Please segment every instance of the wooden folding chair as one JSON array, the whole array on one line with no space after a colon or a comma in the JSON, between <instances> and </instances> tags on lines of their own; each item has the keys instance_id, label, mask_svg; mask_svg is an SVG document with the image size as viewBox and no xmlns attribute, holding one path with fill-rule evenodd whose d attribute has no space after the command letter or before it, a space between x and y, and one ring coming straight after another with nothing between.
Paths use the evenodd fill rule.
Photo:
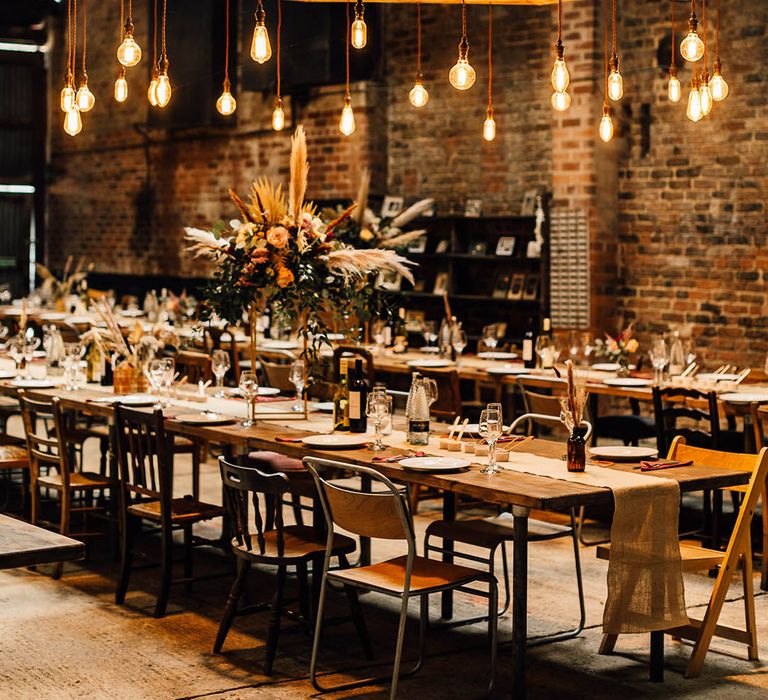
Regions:
<instances>
[{"instance_id":1,"label":"wooden folding chair","mask_svg":"<svg viewBox=\"0 0 768 700\"><path fill-rule=\"evenodd\" d=\"M761 581L760 586L761 590L768 590L768 486L763 485L762 498L762 543L761 566ZM755 451L758 452L766 445L766 431L765 426L768 425L768 407L753 402L750 407L750 412L754 431L755 447Z\"/></svg>"},{"instance_id":2,"label":"wooden folding chair","mask_svg":"<svg viewBox=\"0 0 768 700\"><path fill-rule=\"evenodd\" d=\"M758 660L757 631L755 617L751 540L750 526L758 498L763 490L768 472L768 448L763 448L757 456L716 451L687 445L682 437L678 436L672 442L668 458L721 468L751 471L751 475L726 552L681 544L680 549L683 571L706 571L719 565L719 571L703 620L689 619L688 625L664 631L674 637L694 641L694 647L685 672L685 678L697 677L701 672L712 638L716 636L746 644L750 660ZM737 566L741 568L744 592L745 622L746 629L742 630L719 625L718 620ZM618 635L604 635L600 649L600 654L610 654L615 645ZM610 546L598 546L598 558L610 559Z\"/></svg>"}]
</instances>

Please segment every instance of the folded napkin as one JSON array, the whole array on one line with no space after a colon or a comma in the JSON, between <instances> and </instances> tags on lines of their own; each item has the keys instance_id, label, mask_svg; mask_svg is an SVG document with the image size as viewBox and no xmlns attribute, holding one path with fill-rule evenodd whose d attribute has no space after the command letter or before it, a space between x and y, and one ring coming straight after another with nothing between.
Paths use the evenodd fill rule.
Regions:
<instances>
[{"instance_id":1,"label":"folded napkin","mask_svg":"<svg viewBox=\"0 0 768 700\"><path fill-rule=\"evenodd\" d=\"M376 462L385 462L390 463L399 462L406 458L415 457L422 457L426 456L426 452L418 451L404 455L382 456L373 457L371 461Z\"/></svg>"},{"instance_id":2,"label":"folded napkin","mask_svg":"<svg viewBox=\"0 0 768 700\"><path fill-rule=\"evenodd\" d=\"M302 442L303 438L299 437L274 437L275 441L279 442L288 443L298 443Z\"/></svg>"},{"instance_id":3,"label":"folded napkin","mask_svg":"<svg viewBox=\"0 0 768 700\"><path fill-rule=\"evenodd\" d=\"M652 471L678 467L689 466L693 464L692 460L683 462L678 460L663 460L659 461L640 461L640 471Z\"/></svg>"}]
</instances>

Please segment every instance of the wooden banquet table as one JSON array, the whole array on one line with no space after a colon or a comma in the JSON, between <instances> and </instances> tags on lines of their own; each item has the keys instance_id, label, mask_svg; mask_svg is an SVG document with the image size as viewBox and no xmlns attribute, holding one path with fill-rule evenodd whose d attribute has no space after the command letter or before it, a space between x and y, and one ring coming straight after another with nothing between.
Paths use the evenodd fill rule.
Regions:
<instances>
[{"instance_id":1,"label":"wooden banquet table","mask_svg":"<svg viewBox=\"0 0 768 700\"><path fill-rule=\"evenodd\" d=\"M237 424L210 426L192 426L171 418L166 419L167 429L173 433L206 439L213 443L225 445L241 453L254 449L275 451L296 458L311 455L374 468L389 477L403 483L433 487L444 491L444 518L454 519L456 514L456 498L461 495L510 508L514 519L512 634L513 678L515 698L524 698L526 693L526 662L527 628L528 520L531 510L554 511L613 502L611 489L524 473L507 471L492 476L481 474L479 466L474 465L466 471L436 474L408 471L395 462L373 461L374 456L401 455L405 451L389 447L386 452L374 453L368 448L339 451L311 449L300 442L285 442L285 440L328 431L330 424L328 416L313 421L309 430L277 421L259 420L255 426L246 429ZM677 480L681 492L720 488L748 483L748 472L718 469L699 464L662 471L658 476ZM29 391L30 395L59 395L65 408L109 417L113 410L112 404L94 403L94 399L106 395L101 387L68 392L56 388ZM563 444L537 439L527 444L518 452L559 459L565 450ZM242 413L243 401L218 399L215 410L225 412L221 407L231 403L233 415ZM200 411L203 405L190 409L173 401L168 415L178 415L188 409ZM451 617L452 598L443 594L443 617ZM16 391L8 382L0 382L0 392L11 395ZM615 464L614 469L631 471L634 464ZM315 524L323 520L316 503ZM446 562L453 559L448 550L444 555ZM649 479L657 475L649 473Z\"/></svg>"},{"instance_id":2,"label":"wooden banquet table","mask_svg":"<svg viewBox=\"0 0 768 700\"><path fill-rule=\"evenodd\" d=\"M85 545L81 542L26 522L0 514L0 569L17 568L42 564L55 563L82 559L85 554Z\"/></svg>"}]
</instances>

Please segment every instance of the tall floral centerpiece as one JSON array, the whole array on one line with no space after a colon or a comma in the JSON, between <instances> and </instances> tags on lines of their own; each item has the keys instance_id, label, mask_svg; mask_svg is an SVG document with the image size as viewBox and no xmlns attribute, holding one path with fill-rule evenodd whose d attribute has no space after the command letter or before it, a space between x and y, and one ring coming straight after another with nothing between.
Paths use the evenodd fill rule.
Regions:
<instances>
[{"instance_id":1,"label":"tall floral centerpiece","mask_svg":"<svg viewBox=\"0 0 768 700\"><path fill-rule=\"evenodd\" d=\"M326 341L334 319L350 313L371 283L371 276L383 271L399 274L411 282L410 261L391 249L361 249L343 243L334 236L336 229L346 221L355 208L354 204L330 220L319 216L315 205L305 200L309 167L304 129L300 124L291 140L290 175L287 197L281 184L262 176L254 182L247 202L230 189L230 195L241 216L227 225L221 222L210 232L188 227L185 232L195 253L210 258L215 266L213 278L204 293L202 315L204 319L214 313L233 324L240 322L246 313L250 321L252 366L256 366L256 319L266 308L282 324L295 328L304 341L304 356L315 357L319 344Z\"/></svg>"},{"instance_id":2,"label":"tall floral centerpiece","mask_svg":"<svg viewBox=\"0 0 768 700\"><path fill-rule=\"evenodd\" d=\"M597 338L595 341L595 355L598 357L604 357L619 365L619 375L628 377L630 358L638 349L640 345L634 335L634 324L630 323L617 337L613 337L606 333L604 339Z\"/></svg>"}]
</instances>

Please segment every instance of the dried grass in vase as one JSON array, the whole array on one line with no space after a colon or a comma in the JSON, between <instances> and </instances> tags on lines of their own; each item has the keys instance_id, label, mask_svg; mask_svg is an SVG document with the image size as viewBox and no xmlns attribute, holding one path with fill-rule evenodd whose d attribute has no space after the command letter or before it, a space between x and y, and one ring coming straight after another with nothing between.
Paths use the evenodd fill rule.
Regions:
<instances>
[{"instance_id":1,"label":"dried grass in vase","mask_svg":"<svg viewBox=\"0 0 768 700\"><path fill-rule=\"evenodd\" d=\"M589 393L586 386L587 380L586 375L575 372L572 361L568 359L566 363L566 394L559 398L562 412L561 417L568 430L572 433L575 428L581 425L585 415Z\"/></svg>"}]
</instances>

